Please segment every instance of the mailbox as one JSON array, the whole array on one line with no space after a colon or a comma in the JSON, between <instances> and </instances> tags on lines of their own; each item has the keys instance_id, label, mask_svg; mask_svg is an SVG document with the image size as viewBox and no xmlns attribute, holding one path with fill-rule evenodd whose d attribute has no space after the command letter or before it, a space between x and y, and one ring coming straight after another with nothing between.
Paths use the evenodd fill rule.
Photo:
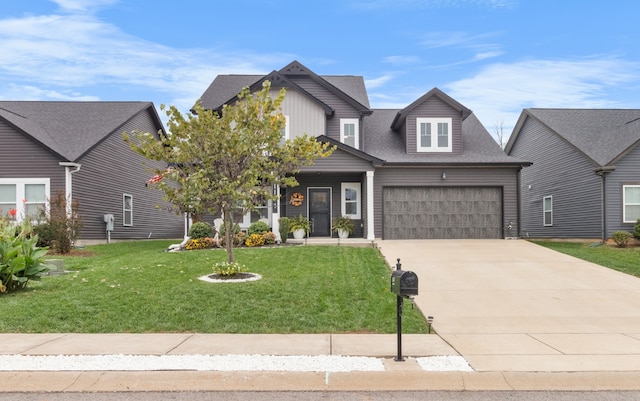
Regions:
<instances>
[{"instance_id":1,"label":"mailbox","mask_svg":"<svg viewBox=\"0 0 640 401\"><path fill-rule=\"evenodd\" d=\"M410 271L397 270L392 272L391 279L391 291L399 296L406 297L418 295L418 277L414 272Z\"/></svg>"}]
</instances>

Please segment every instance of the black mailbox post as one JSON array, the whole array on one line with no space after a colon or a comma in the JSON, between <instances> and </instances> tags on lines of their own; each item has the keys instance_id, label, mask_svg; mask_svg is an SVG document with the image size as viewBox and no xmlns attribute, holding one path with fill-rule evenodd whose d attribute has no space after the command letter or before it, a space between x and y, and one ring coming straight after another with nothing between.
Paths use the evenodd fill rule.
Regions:
<instances>
[{"instance_id":1,"label":"black mailbox post","mask_svg":"<svg viewBox=\"0 0 640 401\"><path fill-rule=\"evenodd\" d=\"M394 361L404 361L402 354L402 318L403 302L404 298L411 298L414 296L418 295L418 277L413 271L402 271L400 260L398 257L396 267L396 271L393 271L391 277L391 292L395 293L397 297L397 355Z\"/></svg>"}]
</instances>

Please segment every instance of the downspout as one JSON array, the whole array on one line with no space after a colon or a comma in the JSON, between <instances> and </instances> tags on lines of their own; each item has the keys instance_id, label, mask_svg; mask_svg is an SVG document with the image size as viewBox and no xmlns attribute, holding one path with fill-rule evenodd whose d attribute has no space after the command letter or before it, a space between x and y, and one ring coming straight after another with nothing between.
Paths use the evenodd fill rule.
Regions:
<instances>
[{"instance_id":1,"label":"downspout","mask_svg":"<svg viewBox=\"0 0 640 401\"><path fill-rule=\"evenodd\" d=\"M606 181L606 174L614 171L616 166L604 166L598 168L594 170L597 175L601 176L601 238L601 242L603 245L607 242L606 227L607 222L606 219Z\"/></svg>"},{"instance_id":2,"label":"downspout","mask_svg":"<svg viewBox=\"0 0 640 401\"><path fill-rule=\"evenodd\" d=\"M66 203L67 215L70 216L72 212L72 204L73 200L72 196L72 174L77 172L81 169L81 164L72 162L60 162L59 165L65 167L65 197Z\"/></svg>"}]
</instances>

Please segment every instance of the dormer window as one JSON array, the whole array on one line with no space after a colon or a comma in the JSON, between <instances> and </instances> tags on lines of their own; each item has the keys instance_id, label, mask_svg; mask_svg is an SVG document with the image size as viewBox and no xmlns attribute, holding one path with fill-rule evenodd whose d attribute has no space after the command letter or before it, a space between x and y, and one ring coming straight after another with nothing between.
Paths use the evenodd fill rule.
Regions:
<instances>
[{"instance_id":1,"label":"dormer window","mask_svg":"<svg viewBox=\"0 0 640 401\"><path fill-rule=\"evenodd\" d=\"M345 144L358 149L359 137L358 135L359 131L359 123L358 119L341 119L340 122L341 124L340 141Z\"/></svg>"},{"instance_id":2,"label":"dormer window","mask_svg":"<svg viewBox=\"0 0 640 401\"><path fill-rule=\"evenodd\" d=\"M416 118L417 138L417 152L452 152L452 118Z\"/></svg>"}]
</instances>

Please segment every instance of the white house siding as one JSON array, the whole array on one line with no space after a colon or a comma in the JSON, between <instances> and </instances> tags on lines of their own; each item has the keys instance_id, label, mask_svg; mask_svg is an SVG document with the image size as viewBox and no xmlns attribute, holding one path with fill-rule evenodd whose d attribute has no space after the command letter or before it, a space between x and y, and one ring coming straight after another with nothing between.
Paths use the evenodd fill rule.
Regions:
<instances>
[{"instance_id":1,"label":"white house siding","mask_svg":"<svg viewBox=\"0 0 640 401\"><path fill-rule=\"evenodd\" d=\"M521 203L522 225L521 233L524 238L598 238L602 235L601 190L601 178L594 173L596 165L569 143L533 119L527 118L509 155L532 161L532 165L521 170ZM553 204L553 226L543 226L543 198L547 196L552 196Z\"/></svg>"}]
</instances>

